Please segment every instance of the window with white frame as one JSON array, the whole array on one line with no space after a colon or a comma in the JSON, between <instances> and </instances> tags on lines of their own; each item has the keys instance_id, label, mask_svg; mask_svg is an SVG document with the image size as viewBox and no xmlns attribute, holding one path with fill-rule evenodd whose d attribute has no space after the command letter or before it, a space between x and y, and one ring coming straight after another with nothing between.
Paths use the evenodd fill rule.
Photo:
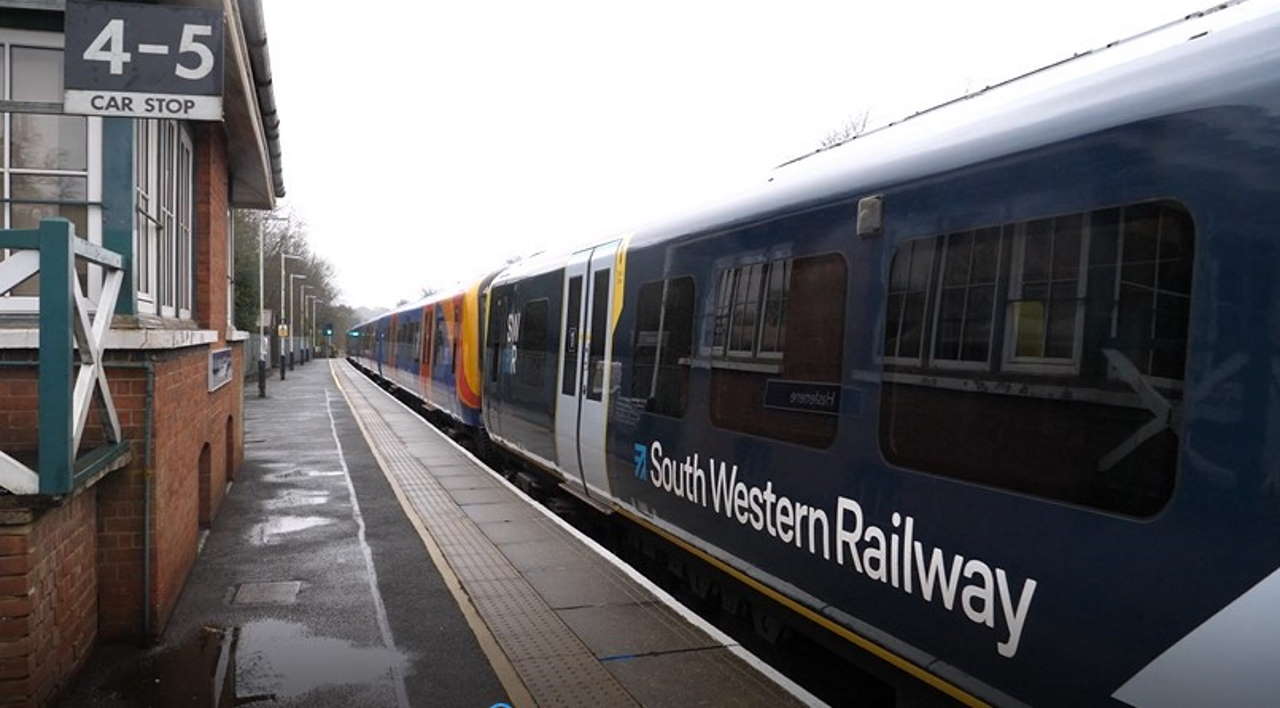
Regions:
<instances>
[{"instance_id":1,"label":"window with white frame","mask_svg":"<svg viewBox=\"0 0 1280 708\"><path fill-rule=\"evenodd\" d=\"M1008 347L1010 364L1055 365L1073 366L1078 362L1085 280L1082 276L1082 265L1087 262L1084 252L1087 247L1083 214L1074 214L1024 223L1014 242L1009 300L1011 309Z\"/></svg>"},{"instance_id":2,"label":"window with white frame","mask_svg":"<svg viewBox=\"0 0 1280 708\"><path fill-rule=\"evenodd\" d=\"M890 360L911 361L920 361L924 342L925 314L933 269L936 239L922 239L905 243L898 250L891 264L887 297L885 358Z\"/></svg>"},{"instance_id":3,"label":"window with white frame","mask_svg":"<svg viewBox=\"0 0 1280 708\"><path fill-rule=\"evenodd\" d=\"M78 236L101 244L101 118L29 113L3 113L3 150L0 156L0 188L3 194L2 216L4 229L35 229L42 219L62 217L72 222ZM5 100L60 103L62 99L63 54L61 34L15 30L0 30L0 94ZM38 308L38 275L15 287L7 297L0 298L0 311L31 311ZM97 267L78 266L82 286L92 301L101 282ZM0 260L7 255L0 250Z\"/></svg>"},{"instance_id":4,"label":"window with white frame","mask_svg":"<svg viewBox=\"0 0 1280 708\"><path fill-rule=\"evenodd\" d=\"M719 271L715 299L712 314L712 353L718 356L726 354L739 359L776 359L781 357L785 339L787 302L791 281L791 259L783 257L726 268Z\"/></svg>"},{"instance_id":5,"label":"window with white frame","mask_svg":"<svg viewBox=\"0 0 1280 708\"><path fill-rule=\"evenodd\" d=\"M939 365L985 366L989 360L995 312L997 277L1000 265L1003 240L1002 229L997 227L949 234L942 241L940 286L937 290L936 320L932 350L932 360Z\"/></svg>"},{"instance_id":6,"label":"window with white frame","mask_svg":"<svg viewBox=\"0 0 1280 708\"><path fill-rule=\"evenodd\" d=\"M167 120L134 120L134 165L136 214L134 239L135 261L134 277L139 311L169 317L190 318L193 280L192 248L194 173L194 161L192 140L184 123Z\"/></svg>"}]
</instances>

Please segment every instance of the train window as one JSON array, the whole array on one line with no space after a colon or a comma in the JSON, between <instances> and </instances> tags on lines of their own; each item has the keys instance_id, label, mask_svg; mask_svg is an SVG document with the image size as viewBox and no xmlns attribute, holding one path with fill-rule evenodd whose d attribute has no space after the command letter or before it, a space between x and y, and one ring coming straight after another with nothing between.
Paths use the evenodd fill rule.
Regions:
<instances>
[{"instance_id":1,"label":"train window","mask_svg":"<svg viewBox=\"0 0 1280 708\"><path fill-rule=\"evenodd\" d=\"M548 306L548 300L544 298L526 303L522 309L519 323L517 365L517 381L528 387L542 388L545 376L545 370L548 358Z\"/></svg>"},{"instance_id":2,"label":"train window","mask_svg":"<svg viewBox=\"0 0 1280 708\"><path fill-rule=\"evenodd\" d=\"M458 358L462 334L461 320L462 306L459 301L452 309L453 319L450 329L451 336L450 369L450 374L456 374Z\"/></svg>"},{"instance_id":3,"label":"train window","mask_svg":"<svg viewBox=\"0 0 1280 708\"><path fill-rule=\"evenodd\" d=\"M689 277L647 283L639 289L630 388L631 396L646 401L647 412L676 417L683 416L687 405L689 381L689 358L692 352L692 336L695 300L693 279Z\"/></svg>"},{"instance_id":4,"label":"train window","mask_svg":"<svg viewBox=\"0 0 1280 708\"><path fill-rule=\"evenodd\" d=\"M1190 215L1179 204L1163 201L1047 218L903 243L893 265L934 248L940 264L919 288L934 295L919 320L933 325L923 336L933 343L926 355L913 361L889 356L901 348L902 299L895 299L893 277L886 303L885 361L881 394L880 445L890 463L949 477L1134 516L1149 516L1162 508L1173 490L1187 345L1194 233Z\"/></svg>"},{"instance_id":5,"label":"train window","mask_svg":"<svg viewBox=\"0 0 1280 708\"><path fill-rule=\"evenodd\" d=\"M835 439L840 406L847 276L845 262L839 254L776 260L760 265L758 287L765 316L754 349L756 356L773 353L777 356L771 362L712 363L710 412L713 424L718 427L818 448L828 447ZM738 280L745 272L748 285L754 277L749 267L736 269ZM770 305L777 308L777 314L771 318Z\"/></svg>"},{"instance_id":6,"label":"train window","mask_svg":"<svg viewBox=\"0 0 1280 708\"><path fill-rule=\"evenodd\" d=\"M605 370L604 363L607 334L609 292L611 272L606 269L595 272L593 279L591 293L591 325L588 356L588 364L587 397L592 400L602 401Z\"/></svg>"},{"instance_id":7,"label":"train window","mask_svg":"<svg viewBox=\"0 0 1280 708\"><path fill-rule=\"evenodd\" d=\"M942 239L941 284L937 290L936 321L932 351L933 360L941 366L947 362L984 364L989 361L995 311L997 278L1003 235L999 227L951 234Z\"/></svg>"},{"instance_id":8,"label":"train window","mask_svg":"<svg viewBox=\"0 0 1280 708\"><path fill-rule=\"evenodd\" d=\"M1159 208L1153 205L1141 205L1107 214L1104 218L1120 220L1124 227L1117 259L1119 289L1112 325L1117 349L1144 375L1170 380L1180 380L1185 363L1191 277L1192 224L1186 212Z\"/></svg>"},{"instance_id":9,"label":"train window","mask_svg":"<svg viewBox=\"0 0 1280 708\"><path fill-rule=\"evenodd\" d=\"M434 344L433 365L439 367L447 365L451 366L452 358L452 348L445 318L445 307L439 307L436 312L433 338Z\"/></svg>"},{"instance_id":10,"label":"train window","mask_svg":"<svg viewBox=\"0 0 1280 708\"><path fill-rule=\"evenodd\" d=\"M562 381L562 395L577 395L578 348L580 339L583 276L572 276L569 281L566 305Z\"/></svg>"},{"instance_id":11,"label":"train window","mask_svg":"<svg viewBox=\"0 0 1280 708\"><path fill-rule=\"evenodd\" d=\"M757 263L744 266L737 270L733 303L730 316L729 336L729 353L738 356L751 356L755 353L756 335L758 331L758 317L765 264Z\"/></svg>"},{"instance_id":12,"label":"train window","mask_svg":"<svg viewBox=\"0 0 1280 708\"><path fill-rule=\"evenodd\" d=\"M424 369L424 375L429 374L431 369L431 354L435 349L435 327L430 325L435 322L435 311L434 307L430 307L422 312L422 369Z\"/></svg>"},{"instance_id":13,"label":"train window","mask_svg":"<svg viewBox=\"0 0 1280 708\"><path fill-rule=\"evenodd\" d=\"M789 259L770 262L767 272L764 298L765 303L757 352L760 357L780 357L783 351L782 345L785 340L787 297L789 291L792 264Z\"/></svg>"},{"instance_id":14,"label":"train window","mask_svg":"<svg viewBox=\"0 0 1280 708\"><path fill-rule=\"evenodd\" d=\"M1081 276L1088 241L1084 236L1082 215L1070 215L1033 221L1021 226L1021 233L1015 237L1009 299L1011 308L1008 352L1011 362L1032 362L1075 365L1079 355L1078 348L1085 281Z\"/></svg>"},{"instance_id":15,"label":"train window","mask_svg":"<svg viewBox=\"0 0 1280 708\"><path fill-rule=\"evenodd\" d=\"M712 338L712 352L719 355L724 353L728 330L729 315L732 307L733 285L737 271L733 269L727 269L719 272L717 282L715 303L712 318L713 333Z\"/></svg>"},{"instance_id":16,"label":"train window","mask_svg":"<svg viewBox=\"0 0 1280 708\"><path fill-rule=\"evenodd\" d=\"M891 265L887 300L885 356L888 360L920 361L924 338L925 312L936 244L936 239L910 241L896 252Z\"/></svg>"},{"instance_id":17,"label":"train window","mask_svg":"<svg viewBox=\"0 0 1280 708\"><path fill-rule=\"evenodd\" d=\"M488 334L486 340L489 351L489 370L491 382L496 383L499 378L499 373L502 366L501 354L507 333L507 317L510 306L510 295L503 292L495 294L491 304L488 323ZM437 341L441 338L438 332Z\"/></svg>"},{"instance_id":18,"label":"train window","mask_svg":"<svg viewBox=\"0 0 1280 708\"><path fill-rule=\"evenodd\" d=\"M715 304L711 315L712 327L712 354L717 356L726 354L736 359L763 358L780 358L782 354L782 342L785 329L786 300L790 285L791 259L784 258L765 262L756 262L722 270L718 273Z\"/></svg>"}]
</instances>

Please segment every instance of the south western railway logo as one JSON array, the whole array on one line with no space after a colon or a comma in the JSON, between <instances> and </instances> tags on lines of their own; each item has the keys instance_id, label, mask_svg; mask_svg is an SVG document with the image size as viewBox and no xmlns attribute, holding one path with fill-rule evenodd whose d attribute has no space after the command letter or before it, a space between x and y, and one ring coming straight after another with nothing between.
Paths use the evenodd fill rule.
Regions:
<instances>
[{"instance_id":1,"label":"south western railway logo","mask_svg":"<svg viewBox=\"0 0 1280 708\"><path fill-rule=\"evenodd\" d=\"M947 611L962 613L969 621L997 631L996 652L1007 659L1016 656L1038 583L1029 576L1018 585L1005 569L985 561L931 547L916 538L916 518L893 511L887 529L867 522L861 505L854 499L838 496L833 507L823 508L797 501L777 491L770 479L763 486L750 485L739 478L739 465L707 456L705 468L698 452L680 459L667 456L660 441L634 444L634 473L637 480L649 480L656 489L711 511L784 544L845 567L873 581L878 581L929 603L939 602Z\"/></svg>"}]
</instances>

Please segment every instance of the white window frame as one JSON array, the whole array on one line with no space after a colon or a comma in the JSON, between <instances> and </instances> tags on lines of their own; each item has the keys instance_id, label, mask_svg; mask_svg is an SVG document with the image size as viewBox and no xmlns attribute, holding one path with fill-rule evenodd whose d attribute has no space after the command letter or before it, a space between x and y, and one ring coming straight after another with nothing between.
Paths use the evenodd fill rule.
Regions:
<instances>
[{"instance_id":1,"label":"white window frame","mask_svg":"<svg viewBox=\"0 0 1280 708\"><path fill-rule=\"evenodd\" d=\"M755 260L737 265L734 270L736 274L731 300L731 305L728 323L728 334L725 344L727 356L737 359L751 359L755 357L758 346L761 320L762 290L759 286L763 281L767 268L767 261ZM751 324L750 344L748 349L734 349L735 329L739 319L740 312L752 304L754 299L755 315ZM742 289L750 280L749 271L759 267L759 277L755 291L745 293L746 297L741 297Z\"/></svg>"},{"instance_id":2,"label":"white window frame","mask_svg":"<svg viewBox=\"0 0 1280 708\"><path fill-rule=\"evenodd\" d=\"M11 113L0 113L0 118L3 122L3 162L0 166L3 182L1 196L10 194L10 174L22 174L87 177L86 234L76 234L97 245L102 245L102 119L98 117L86 117L86 171L47 169L10 169L10 146L12 138ZM0 73L0 95L7 100L11 96L12 48L64 49L64 36L60 33L0 28L0 50L3 54L3 69ZM39 311L39 298L35 296L21 296L3 295L0 299L0 313L34 313ZM101 267L91 264L88 268L88 298L93 310L100 295L102 280ZM5 202L0 212L0 221L4 228L11 228L10 202Z\"/></svg>"},{"instance_id":3,"label":"white window frame","mask_svg":"<svg viewBox=\"0 0 1280 708\"><path fill-rule=\"evenodd\" d=\"M1023 221L1015 225L1005 316L1005 334L1003 348L1003 369L1011 372L1056 375L1078 375L1083 351L1084 313L1088 274L1088 259L1091 236L1091 211L1077 214L1082 218L1080 251L1077 272L1076 305L1072 351L1071 357L1016 357L1017 333L1017 321L1015 310L1022 293L1022 279L1025 263L1026 230L1031 221ZM1055 219L1076 214L1063 214L1048 218ZM1040 221L1045 218L1037 218L1032 221Z\"/></svg>"},{"instance_id":4,"label":"white window frame","mask_svg":"<svg viewBox=\"0 0 1280 708\"><path fill-rule=\"evenodd\" d=\"M995 357L996 343L995 341L1000 300L999 293L999 283L1004 261L1005 244L1009 240L1008 225L998 225L993 227L980 227L948 233L940 238L941 247L934 250L940 255L936 270L937 271L936 286L931 282L934 292L931 297L932 301L931 335L929 339L928 352L929 367L933 368L972 371L991 371ZM994 227L999 233L995 273L997 279L992 283L993 295L990 316L990 331L988 337L988 355L985 362L940 358L936 355L938 344L940 318L943 294L948 288L944 282L950 236L955 234L968 232L973 234ZM966 291L971 290L974 286L970 282L963 287ZM966 303L965 314L969 312L966 293ZM972 269L973 260L971 255L970 268ZM961 344L963 348L963 332Z\"/></svg>"},{"instance_id":5,"label":"white window frame","mask_svg":"<svg viewBox=\"0 0 1280 708\"><path fill-rule=\"evenodd\" d=\"M723 357L728 348L733 307L733 299L737 275L737 268L733 265L727 265L715 271L718 275L711 290L710 304L708 346L710 357ZM722 317L724 324L724 338L721 344L716 343L715 332ZM727 298L727 302L722 302L722 298Z\"/></svg>"},{"instance_id":6,"label":"white window frame","mask_svg":"<svg viewBox=\"0 0 1280 708\"><path fill-rule=\"evenodd\" d=\"M137 140L139 123L135 122L135 156L145 149L145 160L149 168L146 182L147 206L144 211L138 199L137 158L132 163L134 194L134 249L139 252L145 248L147 255L147 269L138 268L135 273L137 308L139 312L171 318L190 319L194 297L193 249L194 245L195 158L193 138L187 125L179 121L147 119L146 124L146 145ZM153 239L145 228L148 222L157 224L158 233ZM162 158L168 162L168 184ZM172 241L167 241L166 231L173 231ZM161 150L167 141L167 150Z\"/></svg>"},{"instance_id":7,"label":"white window frame","mask_svg":"<svg viewBox=\"0 0 1280 708\"><path fill-rule=\"evenodd\" d=\"M1112 337L1116 336L1119 323L1119 309L1121 289L1123 282L1124 250L1127 231L1126 227L1129 209L1149 203L1141 202L1134 204L1129 204L1119 209L1120 214L1116 237L1116 254L1114 264L1115 271L1109 327L1109 332ZM1184 380L1157 376L1142 372L1143 379L1160 388L1181 391L1184 385ZM1158 202L1159 215L1156 240L1158 254L1166 218L1167 204ZM1155 297L1178 297L1183 295L1163 290L1159 286L1159 259L1157 255L1156 286L1150 289ZM1193 221L1192 241L1194 245L1199 234L1194 231L1195 226ZM1186 210L1185 206L1180 202L1175 202L1179 208ZM1134 284L1145 289L1146 285ZM1190 332L1186 341L1190 344ZM1113 380L1121 380L1113 375Z\"/></svg>"},{"instance_id":8,"label":"white window frame","mask_svg":"<svg viewBox=\"0 0 1280 708\"><path fill-rule=\"evenodd\" d=\"M895 246L886 275L885 299L886 313L889 299L895 293L892 289L893 262L902 252L903 248L910 248L913 259L917 244L932 240L936 242L942 240L938 235L922 238L915 238L901 241ZM926 351L931 351L930 345L931 339L922 332L918 356L910 357L891 355L885 350L882 357L883 363L905 366L923 367ZM936 287L934 274L938 266L938 257L941 250L936 244L932 252L932 260L929 266L929 274L924 292L925 310L922 314L922 325L929 323L929 305ZM907 272L908 289L904 293L910 293L911 265L908 263ZM888 319L886 315L884 327L888 327ZM886 332L881 345L888 339ZM901 323L898 334L901 335Z\"/></svg>"}]
</instances>

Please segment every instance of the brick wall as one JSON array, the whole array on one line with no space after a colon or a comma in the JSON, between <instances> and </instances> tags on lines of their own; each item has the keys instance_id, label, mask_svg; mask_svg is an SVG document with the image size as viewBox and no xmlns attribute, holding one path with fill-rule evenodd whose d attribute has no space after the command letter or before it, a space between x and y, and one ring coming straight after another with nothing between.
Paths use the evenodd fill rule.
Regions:
<instances>
[{"instance_id":1,"label":"brick wall","mask_svg":"<svg viewBox=\"0 0 1280 708\"><path fill-rule=\"evenodd\" d=\"M196 236L194 246L196 289L195 317L201 327L222 332L228 328L227 294L228 234L227 209L229 204L227 163L225 135L221 124L203 123L198 126L195 147L195 216Z\"/></svg>"},{"instance_id":2,"label":"brick wall","mask_svg":"<svg viewBox=\"0 0 1280 708\"><path fill-rule=\"evenodd\" d=\"M34 451L37 445L37 386L34 367L0 367L0 400L3 404L0 408L0 448L11 454Z\"/></svg>"},{"instance_id":3,"label":"brick wall","mask_svg":"<svg viewBox=\"0 0 1280 708\"><path fill-rule=\"evenodd\" d=\"M207 390L208 347L195 347L169 352L155 362L155 377L151 493L151 592L149 614L150 634L158 635L170 615L194 560L200 526L214 519L225 495L227 480L227 419L232 420L234 466L243 459L242 436L243 389L237 376L213 393ZM135 456L135 464L99 483L100 504L99 531L103 539L98 558L103 578L114 577L118 582L102 589L102 637L116 639L141 636L143 546L142 541L145 485L140 456ZM203 483L198 474L201 451L207 443L210 455L209 476ZM243 346L232 343L234 372L242 369ZM202 506L209 510L203 519L199 513Z\"/></svg>"},{"instance_id":4,"label":"brick wall","mask_svg":"<svg viewBox=\"0 0 1280 708\"><path fill-rule=\"evenodd\" d=\"M34 517L24 523L0 524L0 705L41 705L50 700L85 659L96 638L98 579L96 568L96 489L90 488L43 512L5 512L9 522L27 515Z\"/></svg>"}]
</instances>

